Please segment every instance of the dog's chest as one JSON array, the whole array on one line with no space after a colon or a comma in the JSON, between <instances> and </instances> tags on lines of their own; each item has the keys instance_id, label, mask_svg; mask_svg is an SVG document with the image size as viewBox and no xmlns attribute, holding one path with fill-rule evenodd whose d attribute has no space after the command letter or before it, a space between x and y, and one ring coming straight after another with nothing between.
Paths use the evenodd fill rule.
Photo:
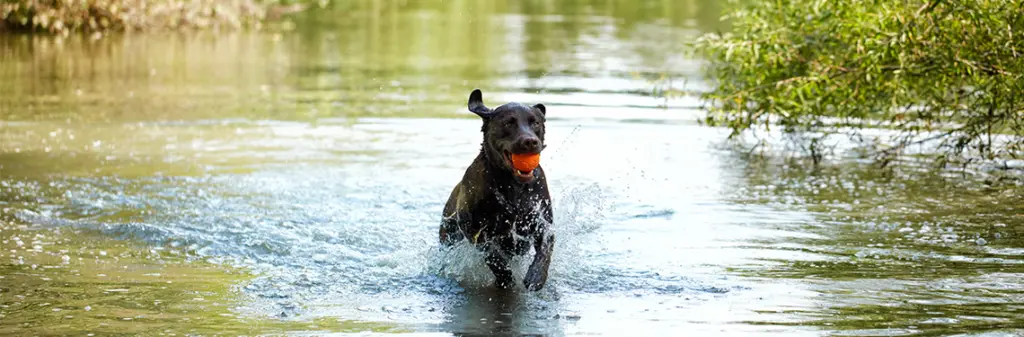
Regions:
<instances>
[{"instance_id":1,"label":"dog's chest","mask_svg":"<svg viewBox=\"0 0 1024 337\"><path fill-rule=\"evenodd\" d=\"M540 218L539 205L539 201L529 197L517 198L509 198L501 194L495 194L488 203L487 211L482 212L480 219L483 223L481 224L491 236L500 236L509 235L513 233L524 236L528 235L533 232L536 226L536 221Z\"/></svg>"}]
</instances>

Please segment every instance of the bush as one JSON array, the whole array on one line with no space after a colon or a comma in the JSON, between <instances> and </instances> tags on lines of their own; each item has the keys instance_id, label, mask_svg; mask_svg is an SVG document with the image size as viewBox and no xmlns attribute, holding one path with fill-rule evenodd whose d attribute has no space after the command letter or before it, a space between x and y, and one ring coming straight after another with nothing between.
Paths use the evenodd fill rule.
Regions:
<instances>
[{"instance_id":1,"label":"bush","mask_svg":"<svg viewBox=\"0 0 1024 337\"><path fill-rule=\"evenodd\" d=\"M863 145L885 163L906 152L911 145L932 142L936 150L930 154L940 165L956 161L964 165L980 159L1003 161L1020 158L1024 152L1024 9L1022 0L896 1L755 0L747 3L733 2L733 11L726 17L733 27L733 33L704 35L697 43L698 51L710 62L706 70L715 87L702 95L710 105L706 123L732 128L732 138L754 127L780 125L784 134L809 134L813 158L820 159L821 140L830 135L846 135ZM869 126L880 126L898 130L892 138L867 140L862 130Z\"/></svg>"},{"instance_id":2,"label":"bush","mask_svg":"<svg viewBox=\"0 0 1024 337\"><path fill-rule=\"evenodd\" d=\"M147 30L160 29L228 27L235 28L255 23L263 19L265 11L262 4L255 0L52 0L38 0L10 1L0 0L0 22L0 30L17 30L48 31L54 33L67 33L73 31Z\"/></svg>"}]
</instances>

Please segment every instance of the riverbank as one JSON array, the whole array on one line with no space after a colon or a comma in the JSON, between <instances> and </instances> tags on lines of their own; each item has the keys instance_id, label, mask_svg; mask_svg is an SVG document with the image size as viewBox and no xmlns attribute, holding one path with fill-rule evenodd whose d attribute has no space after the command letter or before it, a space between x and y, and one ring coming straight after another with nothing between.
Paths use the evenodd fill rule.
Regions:
<instances>
[{"instance_id":1,"label":"riverbank","mask_svg":"<svg viewBox=\"0 0 1024 337\"><path fill-rule=\"evenodd\" d=\"M138 31L192 29L234 29L250 27L259 28L266 20L278 18L284 14L305 10L310 5L299 3L285 3L263 0L198 0L194 1L172 0L145 1L139 0L70 0L56 1L24 0L0 3L0 32L17 31L45 32L66 35L76 31L97 34L121 31ZM326 0L316 2L319 7L327 6Z\"/></svg>"}]
</instances>

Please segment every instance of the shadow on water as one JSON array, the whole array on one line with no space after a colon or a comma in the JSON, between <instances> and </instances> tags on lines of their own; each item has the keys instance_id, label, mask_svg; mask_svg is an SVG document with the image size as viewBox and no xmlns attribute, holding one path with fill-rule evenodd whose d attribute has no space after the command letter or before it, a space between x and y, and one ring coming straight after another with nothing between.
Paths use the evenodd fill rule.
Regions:
<instances>
[{"instance_id":1,"label":"shadow on water","mask_svg":"<svg viewBox=\"0 0 1024 337\"><path fill-rule=\"evenodd\" d=\"M445 309L448 319L441 326L455 335L460 336L511 336L534 335L560 335L565 333L560 328L560 317L553 316L537 319L546 308L538 308L537 304L532 305L524 297L530 295L515 291L508 291L491 288L472 289L452 300L451 305Z\"/></svg>"}]
</instances>

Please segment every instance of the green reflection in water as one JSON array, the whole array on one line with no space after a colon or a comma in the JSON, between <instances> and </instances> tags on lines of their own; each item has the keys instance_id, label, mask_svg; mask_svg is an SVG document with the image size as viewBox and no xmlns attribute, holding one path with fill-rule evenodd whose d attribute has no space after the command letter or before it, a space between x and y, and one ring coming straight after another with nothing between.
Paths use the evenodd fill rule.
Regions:
<instances>
[{"instance_id":1,"label":"green reflection in water","mask_svg":"<svg viewBox=\"0 0 1024 337\"><path fill-rule=\"evenodd\" d=\"M468 117L463 109L453 109L473 87L481 87L490 92L647 92L650 87L593 87L572 81L628 79L634 77L657 78L664 74L680 77L694 77L697 71L682 58L684 43L701 31L717 29L718 5L714 1L510 2L437 1L361 1L334 3L330 9L298 15L295 31L166 33L114 35L98 41L82 35L65 38L25 35L0 35L0 114L5 121L52 120L74 123L125 122L161 120L247 118L310 121L326 117L389 116Z\"/></svg>"},{"instance_id":2,"label":"green reflection in water","mask_svg":"<svg viewBox=\"0 0 1024 337\"><path fill-rule=\"evenodd\" d=\"M246 335L308 330L347 332L375 331L382 332L400 332L405 330L389 324L322 319L306 322L253 319L235 312L235 304L239 299L233 288L252 277L247 272L196 259L186 249L163 247L147 247L129 240L116 240L91 230L34 226L2 221L0 225L0 240L5 248L0 257L0 335L65 335L69 334L124 335L154 334L201 335L225 334Z\"/></svg>"},{"instance_id":3,"label":"green reflection in water","mask_svg":"<svg viewBox=\"0 0 1024 337\"><path fill-rule=\"evenodd\" d=\"M649 88L627 82L635 77L656 78L666 73L683 78L697 73L690 60L681 59L682 44L703 30L717 29L718 5L713 1L436 1L337 1L327 10L298 15L294 31L111 34L97 41L86 36L0 35L0 168L3 254L0 266L0 333L16 335L85 333L134 335L139 333L250 334L284 331L403 331L394 325L326 320L303 323L245 317L231 309L244 300L232 289L246 282L251 275L216 264L189 259L181 250L137 244L130 238L66 227L41 229L36 224L14 221L13 210L50 213L63 221L85 220L102 223L126 223L155 216L146 204L204 189L202 182L188 179L216 173L243 172L255 165L253 151L268 155L287 150L261 144L240 155L218 145L249 136L259 140L267 135L238 134L230 122L239 119L342 123L352 117L474 117L464 111L466 92L479 86L498 101L500 93L552 93L645 94ZM94 202L139 195L149 197L135 207L112 210L85 205L60 206L69 185L79 186L75 179L84 179ZM191 123L186 127L164 127L180 121ZM262 132L261 128L249 126L247 132ZM376 153L353 153L364 158Z\"/></svg>"},{"instance_id":4,"label":"green reflection in water","mask_svg":"<svg viewBox=\"0 0 1024 337\"><path fill-rule=\"evenodd\" d=\"M682 43L702 31L720 29L716 1L436 1L338 1L330 9L297 16L295 31L280 32L115 35L95 42L81 36L64 39L25 35L0 35L0 180L14 187L0 188L0 203L7 209L45 210L38 200L61 200L62 181L83 178L110 189L95 192L98 196L143 195L156 200L203 189L201 182L176 179L250 170L259 154L271 156L290 149L274 144L252 144L245 154L218 145L273 138L251 124L242 135L231 125L232 119L264 119L337 124L354 117L474 117L464 111L465 94L476 86L495 93L543 93L547 99L570 93L643 94L650 89L625 80L669 75L696 80L692 60L680 59ZM814 169L793 163L741 160L747 171L731 202L811 213L814 219L774 225L791 235L744 243L751 249L796 251L802 259L788 260L766 257L732 271L769 282L796 281L820 293L819 307L795 307L782 312L801 318L794 323L860 334L918 332L929 335L1010 328L1023 329L1024 195L1018 187L987 188L983 183L909 171L890 174L857 163ZM399 328L369 323L316 322L306 325L242 318L230 310L239 300L230 289L248 280L244 273L158 250L67 227L61 231L21 229L4 213L1 309L4 333L162 331L245 334L284 330L395 331ZM145 207L98 215L84 211L61 214L62 219L88 218L122 224L147 215ZM147 181L167 193L137 192L123 182ZM28 252L40 233L43 253ZM15 235L26 246L11 253ZM192 122L186 127L163 127L181 120ZM343 153L372 158L380 153Z\"/></svg>"}]
</instances>

